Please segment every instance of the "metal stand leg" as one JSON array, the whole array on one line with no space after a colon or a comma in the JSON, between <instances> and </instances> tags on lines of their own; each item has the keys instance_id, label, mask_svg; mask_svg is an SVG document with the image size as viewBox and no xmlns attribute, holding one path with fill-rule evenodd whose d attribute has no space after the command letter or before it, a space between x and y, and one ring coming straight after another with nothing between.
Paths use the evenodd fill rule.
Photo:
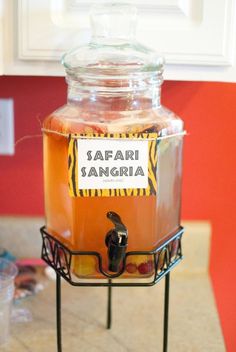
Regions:
<instances>
[{"instance_id":1,"label":"metal stand leg","mask_svg":"<svg viewBox=\"0 0 236 352\"><path fill-rule=\"evenodd\" d=\"M108 286L108 295L107 312L107 329L111 329L112 319L112 287L110 286ZM110 283L112 283L112 280L110 279L107 281Z\"/></svg>"},{"instance_id":2,"label":"metal stand leg","mask_svg":"<svg viewBox=\"0 0 236 352\"><path fill-rule=\"evenodd\" d=\"M164 308L164 322L163 341L163 352L167 352L168 350L168 329L169 311L169 296L170 278L170 273L167 273L165 277L165 289Z\"/></svg>"},{"instance_id":3,"label":"metal stand leg","mask_svg":"<svg viewBox=\"0 0 236 352\"><path fill-rule=\"evenodd\" d=\"M58 352L62 352L62 348L61 333L61 278L59 274L57 272L56 277L56 310L57 328L57 350Z\"/></svg>"}]
</instances>

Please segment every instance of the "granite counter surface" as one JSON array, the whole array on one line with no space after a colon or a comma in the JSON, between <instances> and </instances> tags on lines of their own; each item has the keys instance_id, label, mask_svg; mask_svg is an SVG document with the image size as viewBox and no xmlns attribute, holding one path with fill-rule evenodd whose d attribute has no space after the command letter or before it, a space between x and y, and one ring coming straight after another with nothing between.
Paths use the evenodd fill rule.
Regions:
<instances>
[{"instance_id":1,"label":"granite counter surface","mask_svg":"<svg viewBox=\"0 0 236 352\"><path fill-rule=\"evenodd\" d=\"M62 280L62 305L63 339L63 352L153 352L162 351L162 332L164 280L160 281L156 286L143 288L113 288L113 324L111 330L106 330L106 314L107 292L106 288L73 287ZM225 348L216 307L208 274L210 239L211 228L208 222L185 222L186 231L183 237L183 246L184 260L171 272L170 311L169 336L169 352L224 352ZM33 318L32 322L13 324L10 341L4 346L0 346L0 352L56 352L55 282L49 280L44 290L35 296L24 300L16 308L26 307L31 311ZM9 249L17 256L36 256L40 255L41 241L38 228L45 222L42 218L22 218L2 217L0 223L0 242L2 246Z\"/></svg>"},{"instance_id":2,"label":"granite counter surface","mask_svg":"<svg viewBox=\"0 0 236 352\"><path fill-rule=\"evenodd\" d=\"M113 324L111 330L106 330L105 324L106 320L106 308L107 288L75 288L63 281L62 288L63 352L72 352L76 351L87 352L130 352L134 351L141 352L151 352L162 351L162 328L164 279L157 285L150 288L113 288ZM221 352L225 351L223 339L208 277L204 273L194 274L177 272L171 274L169 351L192 352ZM36 296L30 298L20 303L17 308L26 307L32 312L33 321L29 323L12 324L12 335L9 342L0 348L0 352L56 352L55 309L55 282L49 282L43 291Z\"/></svg>"}]
</instances>

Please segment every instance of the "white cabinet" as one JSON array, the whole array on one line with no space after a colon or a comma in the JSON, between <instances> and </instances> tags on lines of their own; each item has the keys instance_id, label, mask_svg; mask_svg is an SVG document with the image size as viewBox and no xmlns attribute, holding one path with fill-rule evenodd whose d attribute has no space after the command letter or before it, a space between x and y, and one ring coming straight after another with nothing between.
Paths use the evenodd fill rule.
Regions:
<instances>
[{"instance_id":1,"label":"white cabinet","mask_svg":"<svg viewBox=\"0 0 236 352\"><path fill-rule=\"evenodd\" d=\"M153 47L164 55L166 59L165 79L189 80L236 81L236 0L129 0L137 5L139 12L139 22L137 34L137 39ZM0 10L0 72L6 74L33 75L64 75L64 71L59 62L61 56L67 49L87 41L90 35L89 30L88 11L91 3L101 2L101 0L94 1L78 0L0 0L1 5Z\"/></svg>"}]
</instances>

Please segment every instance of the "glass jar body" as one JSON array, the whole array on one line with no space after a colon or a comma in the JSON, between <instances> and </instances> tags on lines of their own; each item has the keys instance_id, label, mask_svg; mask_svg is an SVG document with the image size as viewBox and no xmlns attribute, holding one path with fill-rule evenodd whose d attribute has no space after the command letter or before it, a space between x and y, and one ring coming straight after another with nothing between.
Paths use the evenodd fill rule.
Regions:
<instances>
[{"instance_id":1,"label":"glass jar body","mask_svg":"<svg viewBox=\"0 0 236 352\"><path fill-rule=\"evenodd\" d=\"M104 272L108 269L107 249L105 242L106 235L111 228L111 224L105 215L110 211L118 213L128 230L128 244L127 251L148 251L152 250L174 232L180 226L180 203L182 167L182 141L183 123L181 119L172 112L159 104L159 91L150 97L144 94L116 95L95 95L91 93L81 96L69 95L68 103L57 110L45 119L43 126L44 134L44 175L45 197L46 225L49 231L72 250L87 251L95 251L101 254ZM71 134L108 134L120 133L129 134L158 133L156 178L157 184L157 195L126 195L122 194L113 196L70 197L68 187L68 139ZM153 273L153 266L148 256L128 256L125 273L120 277L146 277ZM98 265L96 258L91 256L85 256L74 261L73 270L76 275L83 278L99 278Z\"/></svg>"}]
</instances>

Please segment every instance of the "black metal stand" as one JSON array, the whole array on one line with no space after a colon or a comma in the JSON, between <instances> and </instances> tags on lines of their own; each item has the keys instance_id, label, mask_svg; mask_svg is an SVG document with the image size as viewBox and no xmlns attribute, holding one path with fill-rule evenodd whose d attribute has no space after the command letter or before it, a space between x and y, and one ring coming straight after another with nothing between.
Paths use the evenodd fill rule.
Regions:
<instances>
[{"instance_id":1,"label":"black metal stand","mask_svg":"<svg viewBox=\"0 0 236 352\"><path fill-rule=\"evenodd\" d=\"M112 319L112 286L109 286L108 289L108 296L107 313L107 329L111 329ZM110 279L109 278L109 283L112 284L112 280Z\"/></svg>"},{"instance_id":2,"label":"black metal stand","mask_svg":"<svg viewBox=\"0 0 236 352\"><path fill-rule=\"evenodd\" d=\"M56 277L56 308L57 330L57 348L58 352L62 352L62 345L61 326L61 278L59 274L57 272Z\"/></svg>"},{"instance_id":3,"label":"black metal stand","mask_svg":"<svg viewBox=\"0 0 236 352\"><path fill-rule=\"evenodd\" d=\"M161 280L165 275L164 309L163 330L163 352L168 352L168 333L169 311L170 272L182 259L182 250L181 241L184 229L181 227L162 244L152 251L139 251L127 252L124 259L119 273L113 274L107 273L102 266L102 258L100 254L96 252L86 251L73 251L71 250L47 232L45 226L40 229L43 241L42 250L42 259L56 271L56 303L57 325L57 351L62 352L61 308L61 276L73 286L104 286L108 287L107 316L107 329L111 329L112 321L112 287L126 287L137 286L135 287L152 286ZM134 255L144 255L151 256L153 260L150 273L150 281L142 282L142 278L130 278L131 282L122 282L122 279L115 282L112 279L126 274L126 263L128 258ZM90 255L96 257L98 261L98 269L103 278L107 278L106 283L103 280L90 278L90 282L84 282L83 278L79 279L73 276L72 263L74 258L86 255Z\"/></svg>"},{"instance_id":4,"label":"black metal stand","mask_svg":"<svg viewBox=\"0 0 236 352\"><path fill-rule=\"evenodd\" d=\"M169 309L169 295L170 277L170 273L169 271L165 277L165 291L164 296L165 294L164 303L164 320L163 327L164 325L163 332L163 352L167 352L168 348L168 333Z\"/></svg>"}]
</instances>

